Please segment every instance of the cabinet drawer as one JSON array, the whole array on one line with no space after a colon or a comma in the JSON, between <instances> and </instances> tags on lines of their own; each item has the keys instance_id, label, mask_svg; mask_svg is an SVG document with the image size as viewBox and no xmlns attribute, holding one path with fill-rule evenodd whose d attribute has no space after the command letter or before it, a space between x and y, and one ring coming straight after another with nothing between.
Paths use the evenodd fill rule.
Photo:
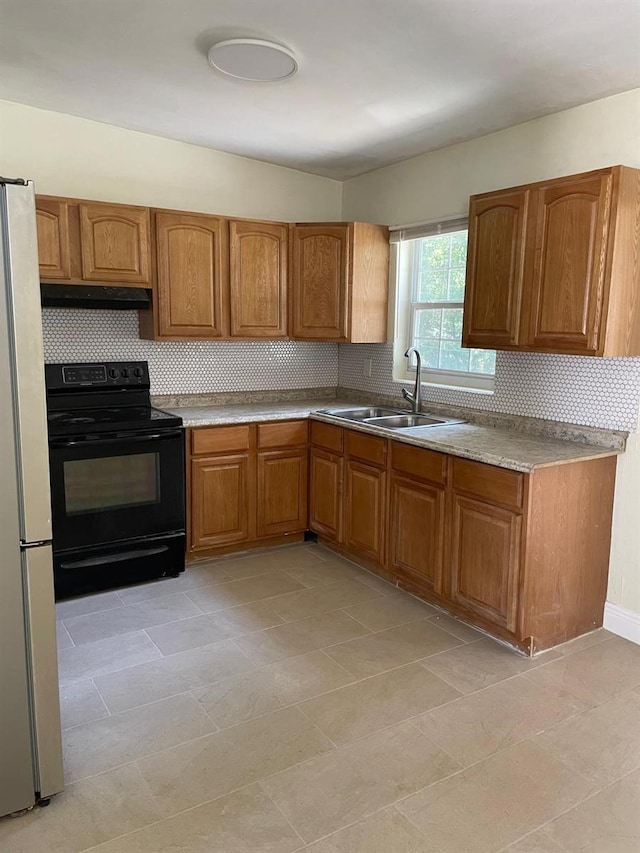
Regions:
<instances>
[{"instance_id":1,"label":"cabinet drawer","mask_svg":"<svg viewBox=\"0 0 640 853\"><path fill-rule=\"evenodd\" d=\"M440 484L444 484L446 480L446 467L447 457L443 454L397 442L391 442L392 466L394 470L403 472L417 478L431 481Z\"/></svg>"},{"instance_id":2,"label":"cabinet drawer","mask_svg":"<svg viewBox=\"0 0 640 853\"><path fill-rule=\"evenodd\" d=\"M192 429L192 455L214 454L222 452L246 450L249 448L249 425L228 426Z\"/></svg>"},{"instance_id":3,"label":"cabinet drawer","mask_svg":"<svg viewBox=\"0 0 640 853\"><path fill-rule=\"evenodd\" d=\"M361 459L384 468L386 462L386 452L387 440L385 439L349 430L346 430L346 449L349 456Z\"/></svg>"},{"instance_id":4,"label":"cabinet drawer","mask_svg":"<svg viewBox=\"0 0 640 853\"><path fill-rule=\"evenodd\" d=\"M343 430L339 427L334 426L316 421L311 422L311 442L313 444L338 453L342 453L343 447Z\"/></svg>"},{"instance_id":5,"label":"cabinet drawer","mask_svg":"<svg viewBox=\"0 0 640 853\"><path fill-rule=\"evenodd\" d=\"M308 439L308 423L305 419L300 421L290 421L258 424L258 449L265 449L292 446L297 446L306 444Z\"/></svg>"},{"instance_id":6,"label":"cabinet drawer","mask_svg":"<svg viewBox=\"0 0 640 853\"><path fill-rule=\"evenodd\" d=\"M455 489L470 493L486 500L513 507L519 508L523 507L524 479L524 474L492 465L454 458L453 467L453 485Z\"/></svg>"}]
</instances>

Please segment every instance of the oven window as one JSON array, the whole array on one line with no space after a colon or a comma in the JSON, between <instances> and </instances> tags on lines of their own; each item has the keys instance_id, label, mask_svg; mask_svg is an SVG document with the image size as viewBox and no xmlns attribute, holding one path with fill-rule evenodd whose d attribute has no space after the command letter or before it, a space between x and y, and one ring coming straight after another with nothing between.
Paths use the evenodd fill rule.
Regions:
<instances>
[{"instance_id":1,"label":"oven window","mask_svg":"<svg viewBox=\"0 0 640 853\"><path fill-rule=\"evenodd\" d=\"M159 454L146 452L139 454L64 461L64 479L66 514L72 515L112 509L134 507L138 505L158 503L160 499L159 464Z\"/></svg>"}]
</instances>

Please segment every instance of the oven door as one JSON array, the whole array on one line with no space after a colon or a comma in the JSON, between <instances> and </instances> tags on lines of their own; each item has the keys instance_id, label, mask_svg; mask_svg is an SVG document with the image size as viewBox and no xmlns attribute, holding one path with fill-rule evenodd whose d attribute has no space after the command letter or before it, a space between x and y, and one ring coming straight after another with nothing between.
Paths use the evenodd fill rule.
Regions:
<instances>
[{"instance_id":1,"label":"oven door","mask_svg":"<svg viewBox=\"0 0 640 853\"><path fill-rule=\"evenodd\" d=\"M184 434L182 429L160 432L134 433L50 439L50 458L54 552L58 553L92 546L185 530L185 484Z\"/></svg>"}]
</instances>

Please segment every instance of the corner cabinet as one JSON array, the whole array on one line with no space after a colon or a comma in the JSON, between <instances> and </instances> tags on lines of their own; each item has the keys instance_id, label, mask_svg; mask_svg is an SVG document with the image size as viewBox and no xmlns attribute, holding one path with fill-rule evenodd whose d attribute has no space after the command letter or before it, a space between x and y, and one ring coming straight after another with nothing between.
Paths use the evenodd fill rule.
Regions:
<instances>
[{"instance_id":1,"label":"corner cabinet","mask_svg":"<svg viewBox=\"0 0 640 853\"><path fill-rule=\"evenodd\" d=\"M294 339L309 340L355 342L386 342L389 263L389 236L387 227L354 222L348 223L335 223L297 224L292 227L291 335Z\"/></svg>"},{"instance_id":2,"label":"corner cabinet","mask_svg":"<svg viewBox=\"0 0 640 853\"><path fill-rule=\"evenodd\" d=\"M469 244L462 345L474 347L602 356L640 356L640 302L636 297L640 283L640 170L620 166L471 197L469 217Z\"/></svg>"}]
</instances>

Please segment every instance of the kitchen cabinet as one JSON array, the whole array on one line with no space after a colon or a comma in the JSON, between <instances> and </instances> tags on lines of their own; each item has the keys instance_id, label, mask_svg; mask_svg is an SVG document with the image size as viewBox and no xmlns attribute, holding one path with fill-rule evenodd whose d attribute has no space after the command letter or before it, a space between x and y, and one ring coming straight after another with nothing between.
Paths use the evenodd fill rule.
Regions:
<instances>
[{"instance_id":1,"label":"kitchen cabinet","mask_svg":"<svg viewBox=\"0 0 640 853\"><path fill-rule=\"evenodd\" d=\"M150 216L149 208L143 207L36 195L36 214L40 276L43 281L62 282L69 284L110 284L121 286L152 287Z\"/></svg>"},{"instance_id":2,"label":"kitchen cabinet","mask_svg":"<svg viewBox=\"0 0 640 853\"><path fill-rule=\"evenodd\" d=\"M386 490L387 477L386 466L387 440L349 430L345 430L345 466L344 545L349 551L374 563L383 565L385 556L386 512L387 495Z\"/></svg>"},{"instance_id":3,"label":"kitchen cabinet","mask_svg":"<svg viewBox=\"0 0 640 853\"><path fill-rule=\"evenodd\" d=\"M389 243L388 228L381 226L352 222L335 223L295 224L292 229L291 335L294 339L356 342L386 342L389 263Z\"/></svg>"},{"instance_id":4,"label":"kitchen cabinet","mask_svg":"<svg viewBox=\"0 0 640 853\"><path fill-rule=\"evenodd\" d=\"M341 543L343 538L343 476L344 472L343 447L343 432L341 428L313 421L311 425L310 478L310 528L332 542Z\"/></svg>"},{"instance_id":5,"label":"kitchen cabinet","mask_svg":"<svg viewBox=\"0 0 640 853\"><path fill-rule=\"evenodd\" d=\"M640 280L640 170L619 166L475 196L470 199L469 245L462 342L466 346L601 356L640 356L640 306L636 297Z\"/></svg>"},{"instance_id":6,"label":"kitchen cabinet","mask_svg":"<svg viewBox=\"0 0 640 853\"><path fill-rule=\"evenodd\" d=\"M307 527L308 429L307 421L286 421L266 424L246 424L197 428L190 430L189 448L190 480L188 510L189 548L190 553L210 552L220 553L254 544L289 541L294 537L301 539Z\"/></svg>"},{"instance_id":7,"label":"kitchen cabinet","mask_svg":"<svg viewBox=\"0 0 640 853\"><path fill-rule=\"evenodd\" d=\"M229 223L230 237L230 277L231 337L285 339L287 332L288 226L282 223L233 220Z\"/></svg>"}]
</instances>

